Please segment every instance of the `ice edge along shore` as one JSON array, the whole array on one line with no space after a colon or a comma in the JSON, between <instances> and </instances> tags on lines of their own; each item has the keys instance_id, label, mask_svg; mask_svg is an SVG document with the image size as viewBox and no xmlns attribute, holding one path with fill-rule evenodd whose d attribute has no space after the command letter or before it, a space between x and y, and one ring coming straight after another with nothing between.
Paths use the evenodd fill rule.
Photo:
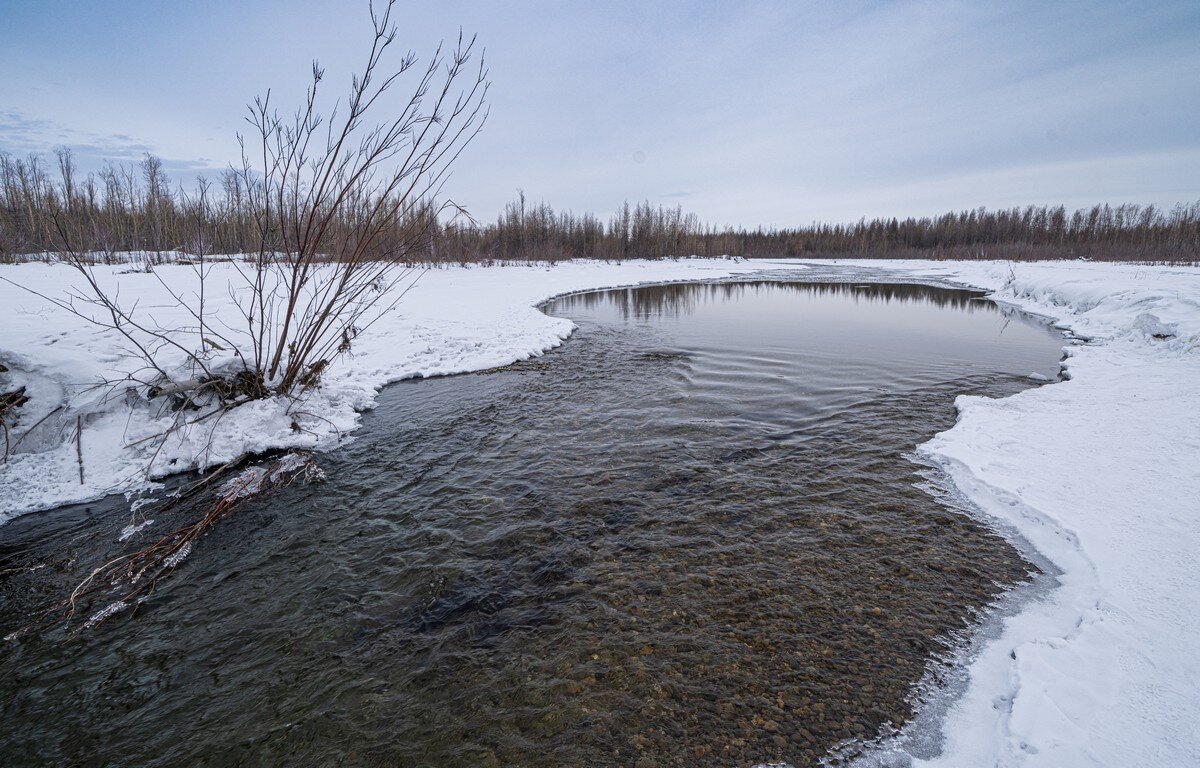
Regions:
<instances>
[{"instance_id":1,"label":"ice edge along shore","mask_svg":"<svg viewBox=\"0 0 1200 768\"><path fill-rule=\"evenodd\" d=\"M961 396L957 424L918 448L923 455L942 466L972 504L1013 528L1061 571L1058 587L1002 621L998 636L984 644L968 667L969 685L942 722L942 755L915 763L942 766L1200 766L1200 616L1190 609L1200 589L1200 414L1200 268L1070 262L1030 263L897 261L841 261L857 275L950 281L990 292L993 298L1054 320L1091 343L1073 348L1064 364L1067 380L998 400ZM797 268L796 262L680 260L614 264L586 263L432 270L398 310L356 343L353 354L330 368L323 389L299 413L274 400L250 404L200 438L179 437L154 458L157 476L223 462L243 453L282 447L330 447L352 430L380 387L397 379L481 370L540 354L562 343L575 327L569 320L547 317L534 307L561 293L655 282L717 279L765 269ZM83 444L88 481L79 485L74 444L19 455L0 471L0 522L15 515L144 486L145 454L126 446L162 427L151 411L132 411L119 400L79 397L91 382L120 376L129 361L110 337L11 284L24 285L48 294L60 291L75 277L63 266L20 264L0 268L0 333L0 361L36 396L34 411L71 399L86 422ZM170 324L173 308L154 278L103 266L102 278ZM867 760L908 763L903 741L886 746ZM169 283L187 289L189 267L159 267ZM215 316L233 309L216 303Z\"/></svg>"}]
</instances>

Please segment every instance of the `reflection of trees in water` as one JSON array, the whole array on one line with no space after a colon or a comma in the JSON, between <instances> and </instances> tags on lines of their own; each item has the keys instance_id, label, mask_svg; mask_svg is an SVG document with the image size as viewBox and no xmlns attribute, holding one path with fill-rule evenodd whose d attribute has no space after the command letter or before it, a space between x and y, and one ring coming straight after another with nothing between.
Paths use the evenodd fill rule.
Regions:
<instances>
[{"instance_id":1,"label":"reflection of trees in water","mask_svg":"<svg viewBox=\"0 0 1200 768\"><path fill-rule=\"evenodd\" d=\"M747 295L775 291L786 291L809 296L828 295L852 297L856 304L925 303L973 312L978 310L995 311L995 305L975 300L984 294L970 291L911 284L865 284L765 281L748 281L725 283L680 283L585 293L561 299L562 305L591 309L606 305L615 307L624 318L647 319L658 316L676 317L691 314L702 304L743 298Z\"/></svg>"}]
</instances>

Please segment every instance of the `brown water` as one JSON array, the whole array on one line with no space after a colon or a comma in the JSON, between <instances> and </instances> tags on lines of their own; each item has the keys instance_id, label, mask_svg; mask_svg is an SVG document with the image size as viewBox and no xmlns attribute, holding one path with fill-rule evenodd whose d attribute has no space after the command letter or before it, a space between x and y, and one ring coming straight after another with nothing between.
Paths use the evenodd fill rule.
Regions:
<instances>
[{"instance_id":1,"label":"brown water","mask_svg":"<svg viewBox=\"0 0 1200 768\"><path fill-rule=\"evenodd\" d=\"M576 295L553 302L546 311L576 319L581 329L559 350L499 373L407 382L386 389L353 442L319 458L330 479L322 485L289 488L224 520L147 605L67 644L48 636L7 643L0 664L0 754L5 765L131 765L598 766L812 764L832 746L906 720L911 690L946 637L1031 568L1013 548L978 522L944 507L915 485L920 468L906 457L913 447L953 423L956 393L1006 395L1032 385L1027 374L1056 375L1062 340L1048 329L964 292L906 285L862 286L737 283L660 287ZM128 519L122 503L110 501L21 518L0 528L0 570L46 559L50 568L0 576L5 633L40 601L99 563Z\"/></svg>"}]
</instances>

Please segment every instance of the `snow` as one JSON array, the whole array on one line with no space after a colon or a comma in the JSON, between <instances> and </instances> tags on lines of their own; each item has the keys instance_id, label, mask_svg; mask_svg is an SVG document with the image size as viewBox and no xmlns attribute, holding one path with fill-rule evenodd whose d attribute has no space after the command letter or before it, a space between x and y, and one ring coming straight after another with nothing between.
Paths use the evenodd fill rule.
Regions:
<instances>
[{"instance_id":1,"label":"snow","mask_svg":"<svg viewBox=\"0 0 1200 768\"><path fill-rule=\"evenodd\" d=\"M651 282L721 278L762 268L739 260L691 260L432 269L424 273L402 303L355 340L351 353L335 362L324 374L322 388L297 405L280 399L254 401L227 415L174 432L160 448L156 437L172 425L172 414L127 394L124 386L97 389L96 382L121 380L145 367L119 334L92 325L48 301L83 287L82 275L61 264L27 263L0 266L0 363L11 369L0 377L0 389L8 390L24 384L30 396L14 434L42 422L18 447L7 466L0 468L0 524L16 515L64 504L92 500L109 493L143 491L151 480L179 471L208 468L246 454L281 448L329 448L357 427L361 410L372 407L377 389L392 381L488 369L538 355L562 343L575 328L570 320L548 317L535 307L541 301L566 292ZM152 273L119 266L95 266L93 273L102 287L128 308L136 306L136 319L170 328L197 325L171 295L195 296L199 279L194 265L158 265ZM243 281L228 262L207 266L206 324L234 340L244 322L232 297ZM184 353L163 348L164 368L183 367ZM80 483L76 433L84 461L84 481ZM186 342L199 347L198 332Z\"/></svg>"},{"instance_id":2,"label":"snow","mask_svg":"<svg viewBox=\"0 0 1200 768\"><path fill-rule=\"evenodd\" d=\"M1032 547L1056 574L1054 586L1002 617L966 664L967 684L936 725L936 758L904 736L885 743L862 760L865 765L990 766L1194 766L1200 758L1200 525L1200 268L1078 263L825 261L845 267L855 282L900 275L907 279L949 281L988 290L994 299L1053 319L1087 344L1069 347L1062 380L1001 400L961 396L957 425L918 448L924 458L943 467L959 491L982 513ZM547 317L535 308L540 301L566 292L651 282L718 278L763 269L803 267L794 261L679 260L614 264L586 263L430 270L396 310L356 340L352 353L329 368L322 389L297 408L273 399L244 406L228 417L174 437L154 456L144 440L171 423L142 401L88 390L99 379L120 378L138 365L113 334L95 329L17 286L56 296L79 278L67 268L48 264L0 265L0 307L0 362L14 369L0 379L5 388L24 383L33 397L21 416L24 427L49 414L45 423L0 472L0 519L111 492L145 489L147 463L156 477L275 447L328 448L354 429L380 386L402 378L487 369L540 354L562 342L574 328L569 320ZM186 324L158 279L186 292L195 268L168 264L149 273L97 266L96 275L163 325ZM212 315L233 326L239 319L226 291L208 291ZM80 484L75 451L76 416L82 424L85 481ZM232 280L231 266L217 264L210 281Z\"/></svg>"},{"instance_id":3,"label":"snow","mask_svg":"<svg viewBox=\"0 0 1200 768\"><path fill-rule=\"evenodd\" d=\"M955 483L982 511L1014 529L1060 571L1057 587L1002 622L999 632L968 665L969 684L941 724L942 755L926 760L911 758L904 744L889 745L863 762L889 765L1070 767L1075 766L1200 766L1200 759L1200 523L1200 269L1118 265L1060 264L945 264L913 262L888 266L916 276L943 277L995 292L995 298L1053 318L1091 344L1074 347L1064 365L1068 380L999 400L960 396L957 425L920 447L921 453L945 467Z\"/></svg>"}]
</instances>

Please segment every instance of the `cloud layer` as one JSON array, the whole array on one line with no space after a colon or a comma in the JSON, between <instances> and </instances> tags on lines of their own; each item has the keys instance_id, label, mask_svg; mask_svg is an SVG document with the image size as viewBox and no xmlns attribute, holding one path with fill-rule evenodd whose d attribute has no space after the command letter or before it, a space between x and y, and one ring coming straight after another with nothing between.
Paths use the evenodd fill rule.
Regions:
<instances>
[{"instance_id":1,"label":"cloud layer","mask_svg":"<svg viewBox=\"0 0 1200 768\"><path fill-rule=\"evenodd\" d=\"M626 199L679 204L717 223L778 225L1027 203L1085 204L1125 200L1166 204L1200 197L1200 6L1193 1L1146 4L1106 3L639 3L477 2L406 4L402 41L421 54L462 27L486 44L494 82L491 123L465 155L447 190L477 216L492 217L519 187L560 207L608 213ZM187 5L120 2L84 10L16 1L0 39L9 75L0 82L0 150L23 153L68 144L88 163L158 152L178 174L220 167L234 158L245 102L272 86L283 101L300 98L312 57L327 65L329 86L344 85L367 36L366 10L312 0L245 4L210 0Z\"/></svg>"}]
</instances>

